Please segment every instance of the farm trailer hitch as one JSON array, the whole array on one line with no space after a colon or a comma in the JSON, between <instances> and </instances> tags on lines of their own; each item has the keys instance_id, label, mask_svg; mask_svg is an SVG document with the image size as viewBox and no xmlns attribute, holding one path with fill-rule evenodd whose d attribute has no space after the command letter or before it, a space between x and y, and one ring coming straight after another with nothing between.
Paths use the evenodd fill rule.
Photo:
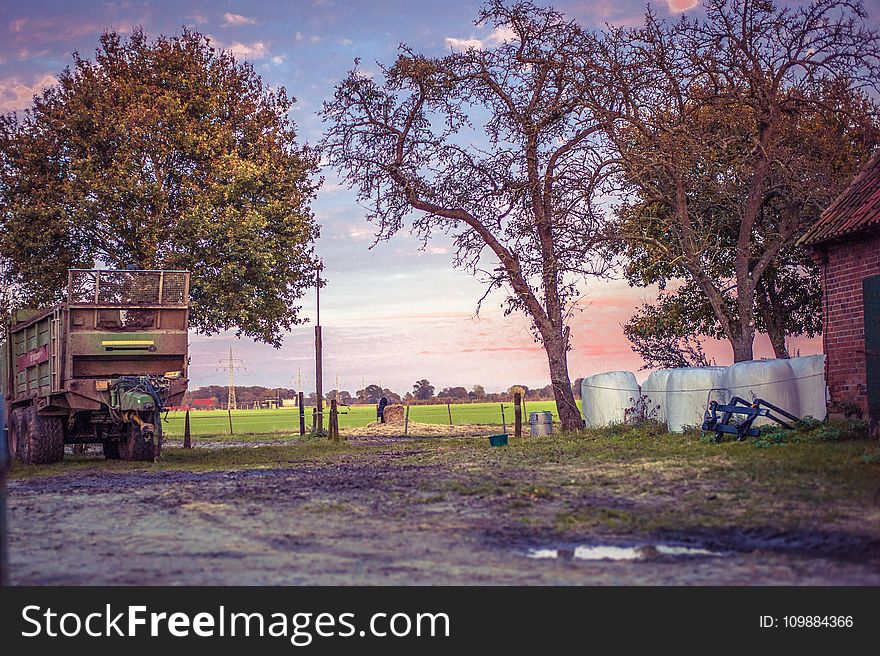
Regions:
<instances>
[{"instance_id":1,"label":"farm trailer hitch","mask_svg":"<svg viewBox=\"0 0 880 656\"><path fill-rule=\"evenodd\" d=\"M165 400L170 382L174 377L170 373L165 376L123 376L114 384L112 398L116 403L115 409L124 423L130 424L138 431L142 440L153 441L153 458L158 458L159 446L156 436L160 441L162 436L161 414L165 409Z\"/></svg>"},{"instance_id":2,"label":"farm trailer hitch","mask_svg":"<svg viewBox=\"0 0 880 656\"><path fill-rule=\"evenodd\" d=\"M724 434L734 434L739 442L749 437L757 437L760 433L760 429L751 426L758 417L765 417L789 429L793 427L790 423L784 421L773 413L777 413L794 423L800 422L799 418L776 406L762 399L757 398L751 403L739 397L733 397L729 404L720 404L716 401L710 401L701 429L706 432L715 431L715 442L720 442ZM734 415L745 415L744 419L740 421L734 419Z\"/></svg>"},{"instance_id":3,"label":"farm trailer hitch","mask_svg":"<svg viewBox=\"0 0 880 656\"><path fill-rule=\"evenodd\" d=\"M144 421L135 411L127 412L125 418L139 428L142 436L145 439L151 439L153 436L155 431L155 427L153 423Z\"/></svg>"}]
</instances>

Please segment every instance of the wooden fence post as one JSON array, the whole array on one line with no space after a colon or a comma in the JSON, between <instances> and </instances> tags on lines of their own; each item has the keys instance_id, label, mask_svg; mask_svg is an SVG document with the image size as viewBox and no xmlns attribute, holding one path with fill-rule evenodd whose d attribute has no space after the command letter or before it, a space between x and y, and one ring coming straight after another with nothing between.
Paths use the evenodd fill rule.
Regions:
<instances>
[{"instance_id":1,"label":"wooden fence post","mask_svg":"<svg viewBox=\"0 0 880 656\"><path fill-rule=\"evenodd\" d=\"M504 404L502 402L501 405L501 410L502 422L503 430L502 432L506 434L507 432L506 425L504 408Z\"/></svg>"},{"instance_id":2,"label":"wooden fence post","mask_svg":"<svg viewBox=\"0 0 880 656\"><path fill-rule=\"evenodd\" d=\"M192 448L191 439L190 412L186 410L185 418L184 437L183 448L188 449Z\"/></svg>"},{"instance_id":3,"label":"wooden fence post","mask_svg":"<svg viewBox=\"0 0 880 656\"><path fill-rule=\"evenodd\" d=\"M339 441L338 417L337 399L331 399L330 406L330 415L328 428L329 430L329 438L334 441Z\"/></svg>"},{"instance_id":4,"label":"wooden fence post","mask_svg":"<svg viewBox=\"0 0 880 656\"><path fill-rule=\"evenodd\" d=\"M519 391L514 393L515 425L515 437L519 438L522 437L522 411L521 407L522 395Z\"/></svg>"},{"instance_id":5,"label":"wooden fence post","mask_svg":"<svg viewBox=\"0 0 880 656\"><path fill-rule=\"evenodd\" d=\"M298 395L299 415L300 431L300 435L303 436L305 435L305 412L303 404L303 398L304 400L303 392L299 392Z\"/></svg>"},{"instance_id":6,"label":"wooden fence post","mask_svg":"<svg viewBox=\"0 0 880 656\"><path fill-rule=\"evenodd\" d=\"M409 416L410 406L408 405L406 406L405 419L405 430L404 432L405 436L408 435L408 428Z\"/></svg>"},{"instance_id":7,"label":"wooden fence post","mask_svg":"<svg viewBox=\"0 0 880 656\"><path fill-rule=\"evenodd\" d=\"M229 433L230 435L234 434L233 427L232 417L231 412L231 407L227 406L229 425Z\"/></svg>"},{"instance_id":8,"label":"wooden fence post","mask_svg":"<svg viewBox=\"0 0 880 656\"><path fill-rule=\"evenodd\" d=\"M449 420L449 425L453 427L453 424L451 412L451 405L448 401L447 403L447 407Z\"/></svg>"}]
</instances>

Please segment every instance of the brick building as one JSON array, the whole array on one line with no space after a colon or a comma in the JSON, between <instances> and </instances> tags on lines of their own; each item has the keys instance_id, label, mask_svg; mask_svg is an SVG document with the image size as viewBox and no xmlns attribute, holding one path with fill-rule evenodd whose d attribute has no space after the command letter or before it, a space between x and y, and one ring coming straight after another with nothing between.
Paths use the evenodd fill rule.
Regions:
<instances>
[{"instance_id":1,"label":"brick building","mask_svg":"<svg viewBox=\"0 0 880 656\"><path fill-rule=\"evenodd\" d=\"M191 402L191 406L193 409L204 410L213 410L217 408L217 400L214 398L210 398L206 399L193 399Z\"/></svg>"},{"instance_id":2,"label":"brick building","mask_svg":"<svg viewBox=\"0 0 880 656\"><path fill-rule=\"evenodd\" d=\"M823 213L821 217L801 239L800 243L809 247L821 268L823 325L823 343L826 356L826 375L831 399L829 413L857 414L870 419L872 435L880 436L880 154L877 154L849 186Z\"/></svg>"}]
</instances>

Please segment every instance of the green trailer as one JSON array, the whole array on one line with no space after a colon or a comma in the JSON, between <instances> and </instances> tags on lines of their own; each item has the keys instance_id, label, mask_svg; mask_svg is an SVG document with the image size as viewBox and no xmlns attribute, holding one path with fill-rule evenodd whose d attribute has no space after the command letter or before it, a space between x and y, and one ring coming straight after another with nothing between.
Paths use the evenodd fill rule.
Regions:
<instances>
[{"instance_id":1,"label":"green trailer","mask_svg":"<svg viewBox=\"0 0 880 656\"><path fill-rule=\"evenodd\" d=\"M129 460L152 460L158 458L162 444L161 415L165 408L180 404L187 387L189 274L185 271L107 270L70 270L66 302L49 309L17 311L7 328L3 364L8 443L11 457L30 464L57 462L63 458L65 444L101 443L106 458Z\"/></svg>"}]
</instances>

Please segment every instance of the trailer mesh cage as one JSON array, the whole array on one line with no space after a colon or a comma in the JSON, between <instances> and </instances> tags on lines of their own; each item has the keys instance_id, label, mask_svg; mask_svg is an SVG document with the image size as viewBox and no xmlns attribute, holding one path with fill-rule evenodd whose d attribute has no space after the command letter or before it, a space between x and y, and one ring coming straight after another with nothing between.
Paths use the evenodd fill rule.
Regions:
<instances>
[{"instance_id":1,"label":"trailer mesh cage","mask_svg":"<svg viewBox=\"0 0 880 656\"><path fill-rule=\"evenodd\" d=\"M133 270L70 270L69 277L68 300L70 304L79 305L114 306L187 306L188 296L189 273L183 271Z\"/></svg>"}]
</instances>

